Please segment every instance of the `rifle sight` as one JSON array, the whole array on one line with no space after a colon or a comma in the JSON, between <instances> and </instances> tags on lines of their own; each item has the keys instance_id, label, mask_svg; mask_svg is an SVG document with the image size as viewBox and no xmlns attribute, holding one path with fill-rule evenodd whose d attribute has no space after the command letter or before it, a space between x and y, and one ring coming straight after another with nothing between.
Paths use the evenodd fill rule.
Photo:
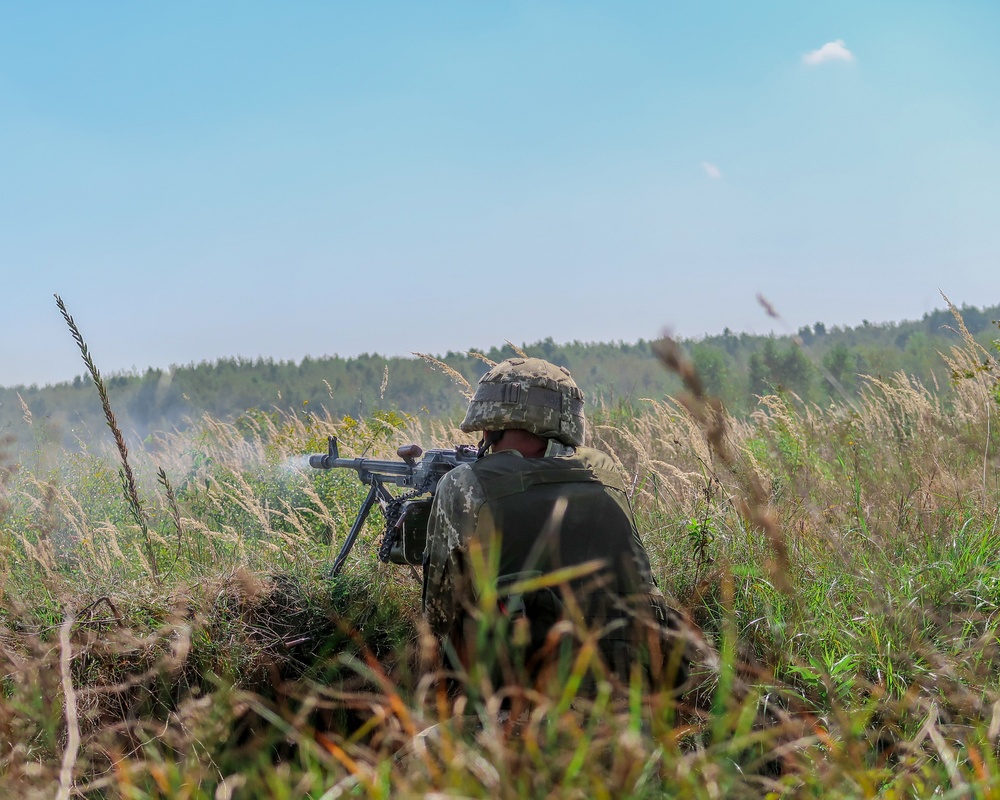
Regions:
<instances>
[{"instance_id":1,"label":"rifle sight","mask_svg":"<svg viewBox=\"0 0 1000 800\"><path fill-rule=\"evenodd\" d=\"M328 453L321 455L313 455L309 457L309 466L316 469L330 469L334 467L336 462L339 458L339 454L336 437L330 436L328 440Z\"/></svg>"}]
</instances>

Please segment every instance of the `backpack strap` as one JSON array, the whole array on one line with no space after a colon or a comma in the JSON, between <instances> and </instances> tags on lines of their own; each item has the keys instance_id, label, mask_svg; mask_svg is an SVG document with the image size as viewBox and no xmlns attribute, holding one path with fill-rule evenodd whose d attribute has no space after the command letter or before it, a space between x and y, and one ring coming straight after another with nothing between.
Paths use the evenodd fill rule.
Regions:
<instances>
[{"instance_id":1,"label":"backpack strap","mask_svg":"<svg viewBox=\"0 0 1000 800\"><path fill-rule=\"evenodd\" d=\"M482 479L481 484L488 501L492 501L522 492L536 486L572 483L599 483L621 491L625 491L624 485L617 473L601 468L560 468L556 469L542 469L519 472Z\"/></svg>"}]
</instances>

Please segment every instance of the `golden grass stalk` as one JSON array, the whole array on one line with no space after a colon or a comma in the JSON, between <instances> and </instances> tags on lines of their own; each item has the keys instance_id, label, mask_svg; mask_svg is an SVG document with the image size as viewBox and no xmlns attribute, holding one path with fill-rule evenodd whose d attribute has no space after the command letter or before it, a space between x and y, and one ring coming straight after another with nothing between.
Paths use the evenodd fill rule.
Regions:
<instances>
[{"instance_id":1,"label":"golden grass stalk","mask_svg":"<svg viewBox=\"0 0 1000 800\"><path fill-rule=\"evenodd\" d=\"M132 517L142 532L148 561L153 579L159 581L155 553L142 500L139 494L136 480L129 461L127 446L110 403L106 385L91 355L88 347L73 318L69 313L61 297L55 293L56 304L80 350L84 362L97 388L108 427L112 432L122 465L120 473L123 494Z\"/></svg>"},{"instance_id":2,"label":"golden grass stalk","mask_svg":"<svg viewBox=\"0 0 1000 800\"><path fill-rule=\"evenodd\" d=\"M735 471L736 462L727 438L727 418L719 398L708 396L693 363L686 357L678 344L669 336L652 343L654 353L666 367L680 377L687 391L677 398L700 425L715 457L729 469ZM741 513L748 522L765 533L772 549L773 561L768 564L771 579L777 587L787 594L791 594L791 584L789 580L790 562L787 544L778 522L777 515L771 507L768 494L758 474L753 471L744 471L744 495L737 499Z\"/></svg>"},{"instance_id":3,"label":"golden grass stalk","mask_svg":"<svg viewBox=\"0 0 1000 800\"><path fill-rule=\"evenodd\" d=\"M493 361L478 351L470 350L467 354L472 357L477 359L485 363L490 368L496 366L496 362ZM517 351L516 347L515 349L516 353Z\"/></svg>"},{"instance_id":4,"label":"golden grass stalk","mask_svg":"<svg viewBox=\"0 0 1000 800\"><path fill-rule=\"evenodd\" d=\"M174 559L167 571L167 576L172 571L180 556L183 539L183 529L180 511L176 499L173 487L168 478L164 469L161 467L157 472L158 481L163 488L166 494L167 503L177 536L177 546Z\"/></svg>"},{"instance_id":5,"label":"golden grass stalk","mask_svg":"<svg viewBox=\"0 0 1000 800\"><path fill-rule=\"evenodd\" d=\"M16 395L21 406L23 418L25 422L29 427L33 426L33 416L29 406L18 391Z\"/></svg>"},{"instance_id":6,"label":"golden grass stalk","mask_svg":"<svg viewBox=\"0 0 1000 800\"><path fill-rule=\"evenodd\" d=\"M471 386L467 379L463 375L446 363L428 354L413 351L412 355L416 356L440 370L450 377L459 387L463 395L467 399L471 399L473 394ZM473 352L469 355L475 355Z\"/></svg>"},{"instance_id":7,"label":"golden grass stalk","mask_svg":"<svg viewBox=\"0 0 1000 800\"><path fill-rule=\"evenodd\" d=\"M509 340L505 340L505 343L514 351L516 355L522 358L529 358L530 356L526 353L519 347Z\"/></svg>"},{"instance_id":8,"label":"golden grass stalk","mask_svg":"<svg viewBox=\"0 0 1000 800\"><path fill-rule=\"evenodd\" d=\"M80 745L80 731L77 710L77 699L71 673L72 653L72 644L70 636L75 619L73 615L69 613L60 628L60 671L64 699L67 739L61 766L58 791L55 800L69 800L73 787L73 772Z\"/></svg>"}]
</instances>

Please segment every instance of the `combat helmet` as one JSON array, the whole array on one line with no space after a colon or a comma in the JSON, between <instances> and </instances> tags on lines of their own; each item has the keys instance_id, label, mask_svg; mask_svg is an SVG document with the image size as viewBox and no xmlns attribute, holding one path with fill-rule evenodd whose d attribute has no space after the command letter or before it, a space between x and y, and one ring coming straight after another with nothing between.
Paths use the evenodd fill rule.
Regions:
<instances>
[{"instance_id":1,"label":"combat helmet","mask_svg":"<svg viewBox=\"0 0 1000 800\"><path fill-rule=\"evenodd\" d=\"M518 358L506 359L492 367L480 380L460 428L465 432L523 429L545 438L555 439L569 446L583 445L585 430L582 393L566 369L538 358Z\"/></svg>"}]
</instances>

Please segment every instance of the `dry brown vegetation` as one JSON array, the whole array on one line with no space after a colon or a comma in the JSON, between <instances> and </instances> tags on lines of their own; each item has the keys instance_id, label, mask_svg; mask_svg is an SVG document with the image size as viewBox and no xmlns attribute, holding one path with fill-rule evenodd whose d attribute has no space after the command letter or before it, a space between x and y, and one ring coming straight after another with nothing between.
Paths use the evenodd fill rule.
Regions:
<instances>
[{"instance_id":1,"label":"dry brown vegetation","mask_svg":"<svg viewBox=\"0 0 1000 800\"><path fill-rule=\"evenodd\" d=\"M868 380L860 398L817 408L788 395L766 395L750 419L734 420L703 396L681 355L666 355L687 382L688 395L592 411L591 442L613 453L626 477L660 583L671 590L715 643L722 665L718 691L702 714L691 716L668 696L618 697L606 681L595 698L575 697L572 679L600 668L584 661L565 679L519 695L531 713L512 722L498 713L504 692L479 674L446 675L436 645L419 624L419 583L408 571L376 562L377 524L370 524L343 575L329 582L325 571L363 496L353 475L309 474L302 456L325 449L325 436L337 432L343 451L388 456L403 441L448 447L463 437L442 421L384 413L359 421L316 414L250 413L231 423L205 417L186 432L161 433L128 455L146 519L145 533L122 494L119 453L95 446L72 454L49 442L0 464L0 653L4 689L0 704L0 792L9 797L318 797L444 794L467 796L730 797L989 796L1000 785L997 620L1000 612L997 361L970 338L943 357L954 379L949 387L925 387L903 375Z\"/></svg>"}]
</instances>

